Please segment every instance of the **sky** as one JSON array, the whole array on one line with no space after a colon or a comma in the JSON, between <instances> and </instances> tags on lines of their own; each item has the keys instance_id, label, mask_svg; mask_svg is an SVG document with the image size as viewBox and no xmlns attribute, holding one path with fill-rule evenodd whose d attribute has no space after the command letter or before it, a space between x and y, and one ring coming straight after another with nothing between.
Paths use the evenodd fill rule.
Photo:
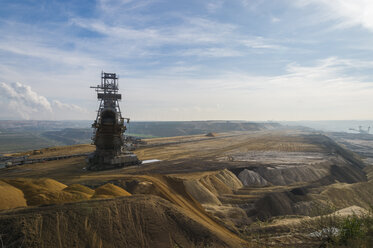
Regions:
<instances>
[{"instance_id":1,"label":"sky","mask_svg":"<svg viewBox=\"0 0 373 248\"><path fill-rule=\"evenodd\" d=\"M0 119L23 120L94 120L98 104L94 90L88 87L99 84L101 71L118 73L121 97L121 108L124 116L136 121L234 120L260 121L333 120L373 120L373 2L366 0L190 0L60 0L1 0L0 12Z\"/></svg>"}]
</instances>

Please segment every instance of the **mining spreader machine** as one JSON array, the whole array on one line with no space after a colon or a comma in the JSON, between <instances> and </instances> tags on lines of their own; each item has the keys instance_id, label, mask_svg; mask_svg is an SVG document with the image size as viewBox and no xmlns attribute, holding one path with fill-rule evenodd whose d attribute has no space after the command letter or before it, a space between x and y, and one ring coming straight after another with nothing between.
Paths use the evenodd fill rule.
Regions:
<instances>
[{"instance_id":1,"label":"mining spreader machine","mask_svg":"<svg viewBox=\"0 0 373 248\"><path fill-rule=\"evenodd\" d=\"M131 165L141 164L141 162L136 155L126 149L123 136L126 130L125 121L129 124L129 118L123 118L120 109L119 102L122 97L118 92L118 76L114 73L109 73L101 72L101 84L93 87L97 93L97 97L100 103L99 106L96 119L92 125L94 131L92 139L92 143L96 146L96 151L89 155L87 159L89 164L88 167L89 170L102 170L119 168Z\"/></svg>"}]
</instances>

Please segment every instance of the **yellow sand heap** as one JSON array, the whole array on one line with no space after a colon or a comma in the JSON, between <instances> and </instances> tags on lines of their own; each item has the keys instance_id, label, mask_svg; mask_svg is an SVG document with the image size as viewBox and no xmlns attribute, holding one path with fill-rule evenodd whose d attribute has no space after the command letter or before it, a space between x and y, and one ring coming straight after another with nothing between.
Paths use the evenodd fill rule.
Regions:
<instances>
[{"instance_id":1,"label":"yellow sand heap","mask_svg":"<svg viewBox=\"0 0 373 248\"><path fill-rule=\"evenodd\" d=\"M216 137L217 136L216 133L212 132L207 133L205 136L210 137Z\"/></svg>"},{"instance_id":2,"label":"yellow sand heap","mask_svg":"<svg viewBox=\"0 0 373 248\"><path fill-rule=\"evenodd\" d=\"M85 193L91 195L92 195L96 192L94 190L82 185L78 184L73 184L63 189L63 191L72 192L76 192Z\"/></svg>"},{"instance_id":3,"label":"yellow sand heap","mask_svg":"<svg viewBox=\"0 0 373 248\"><path fill-rule=\"evenodd\" d=\"M65 202L67 197L62 195L61 194L62 189L66 188L67 186L52 179L40 178L42 179L35 179L19 178L17 179L5 179L4 181L9 184L19 189L23 192L27 202L27 206L37 205L58 203Z\"/></svg>"},{"instance_id":4,"label":"yellow sand heap","mask_svg":"<svg viewBox=\"0 0 373 248\"><path fill-rule=\"evenodd\" d=\"M56 204L79 201L86 200L93 198L112 198L120 196L127 196L132 195L120 187L111 184L106 184L94 190L82 185L74 184L68 186L52 179L44 178L38 179L19 178L15 179L5 179L0 182L0 209L8 209L18 207L34 206L48 204Z\"/></svg>"},{"instance_id":5,"label":"yellow sand heap","mask_svg":"<svg viewBox=\"0 0 373 248\"><path fill-rule=\"evenodd\" d=\"M16 188L9 184L5 183L5 182L0 180L0 209L7 209L27 206L26 201L26 200L22 191Z\"/></svg>"},{"instance_id":6,"label":"yellow sand heap","mask_svg":"<svg viewBox=\"0 0 373 248\"><path fill-rule=\"evenodd\" d=\"M105 184L95 189L95 193L92 198L112 198L120 196L130 196L131 194L125 190L121 188L110 183Z\"/></svg>"}]
</instances>

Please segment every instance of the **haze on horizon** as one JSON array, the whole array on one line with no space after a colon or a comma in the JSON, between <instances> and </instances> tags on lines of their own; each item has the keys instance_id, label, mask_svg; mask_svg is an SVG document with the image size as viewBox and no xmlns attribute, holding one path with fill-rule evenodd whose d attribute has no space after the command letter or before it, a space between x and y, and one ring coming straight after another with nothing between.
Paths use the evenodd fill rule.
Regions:
<instances>
[{"instance_id":1,"label":"haze on horizon","mask_svg":"<svg viewBox=\"0 0 373 248\"><path fill-rule=\"evenodd\" d=\"M101 70L120 74L119 86L124 100L121 104L123 114L134 120L251 120L366 120L373 119L373 2L362 0L337 0L333 1L311 0L291 1L248 0L180 1L163 0L31 1L4 0L0 9L0 102L2 106L0 119L87 120L93 119L98 105L94 92L89 86L99 84Z\"/></svg>"}]
</instances>

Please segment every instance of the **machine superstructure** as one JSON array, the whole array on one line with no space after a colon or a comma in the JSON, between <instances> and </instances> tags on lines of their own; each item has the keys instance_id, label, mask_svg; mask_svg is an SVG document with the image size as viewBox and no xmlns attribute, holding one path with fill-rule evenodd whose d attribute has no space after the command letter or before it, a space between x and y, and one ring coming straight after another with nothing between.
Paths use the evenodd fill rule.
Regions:
<instances>
[{"instance_id":1,"label":"machine superstructure","mask_svg":"<svg viewBox=\"0 0 373 248\"><path fill-rule=\"evenodd\" d=\"M89 158L89 169L94 170L101 170L121 167L141 163L138 159L136 155L125 149L123 135L126 130L125 121L129 123L129 118L123 118L120 108L119 102L122 98L122 95L118 93L118 76L114 73L108 73L102 72L101 77L101 84L93 87L97 93L97 97L100 103L99 106L96 119L92 125L94 132L92 140L94 145L96 146L96 150Z\"/></svg>"}]
</instances>

